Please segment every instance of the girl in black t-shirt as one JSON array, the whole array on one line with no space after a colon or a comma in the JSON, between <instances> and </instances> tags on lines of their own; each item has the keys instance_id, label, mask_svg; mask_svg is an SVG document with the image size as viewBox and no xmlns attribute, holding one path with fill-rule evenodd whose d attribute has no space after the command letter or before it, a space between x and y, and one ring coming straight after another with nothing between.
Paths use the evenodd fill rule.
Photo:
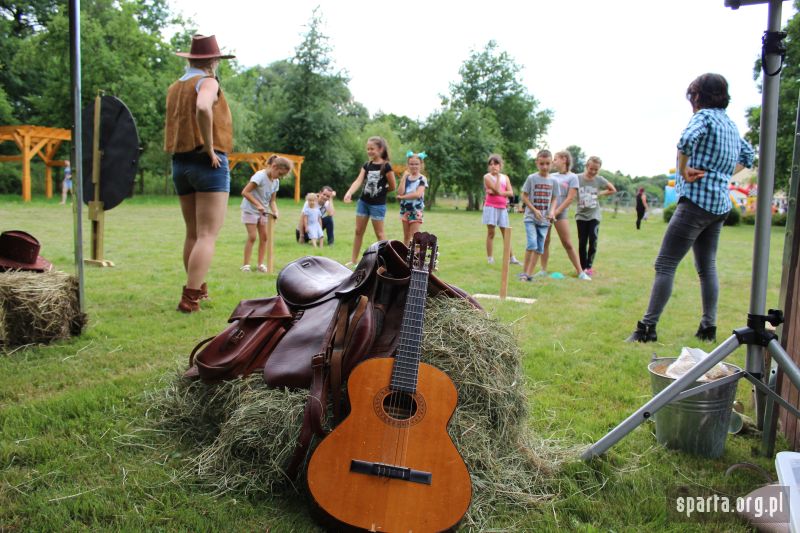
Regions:
<instances>
[{"instance_id":1,"label":"girl in black t-shirt","mask_svg":"<svg viewBox=\"0 0 800 533\"><path fill-rule=\"evenodd\" d=\"M378 240L385 240L384 223L387 193L396 189L396 178L389 161L389 151L385 139L376 136L369 138L366 144L366 149L369 160L361 169L358 176L349 188L343 199L344 203L351 203L353 194L364 184L363 190L357 204L356 215L355 236L352 251L351 260L346 266L353 267L359 258L367 223L371 217L374 231Z\"/></svg>"}]
</instances>

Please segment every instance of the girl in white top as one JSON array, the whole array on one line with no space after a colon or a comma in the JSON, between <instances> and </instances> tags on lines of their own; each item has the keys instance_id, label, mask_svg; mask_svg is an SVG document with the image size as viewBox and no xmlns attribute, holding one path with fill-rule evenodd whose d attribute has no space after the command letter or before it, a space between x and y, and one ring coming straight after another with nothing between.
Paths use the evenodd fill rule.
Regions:
<instances>
[{"instance_id":1,"label":"girl in white top","mask_svg":"<svg viewBox=\"0 0 800 533\"><path fill-rule=\"evenodd\" d=\"M279 187L279 180L291 171L293 164L290 160L283 157L273 155L268 159L266 168L255 173L242 191L241 219L246 228L247 238L244 248L244 260L240 270L244 272L251 272L250 262L252 255L252 251L257 235L259 240L258 255L258 271L266 274L267 268L264 262L267 243L267 215L272 216L276 222L279 215L276 203L276 193Z\"/></svg>"},{"instance_id":2,"label":"girl in white top","mask_svg":"<svg viewBox=\"0 0 800 533\"><path fill-rule=\"evenodd\" d=\"M323 233L321 225L321 212L318 203L318 198L317 194L312 192L307 194L306 199L307 206L302 209L303 225L314 248L318 246L322 248L324 244Z\"/></svg>"},{"instance_id":3,"label":"girl in white top","mask_svg":"<svg viewBox=\"0 0 800 533\"><path fill-rule=\"evenodd\" d=\"M583 273L577 251L571 242L570 229L570 222L568 218L568 208L577 197L578 191L578 177L571 172L572 162L572 157L569 151L560 151L555 154L553 162L557 172L551 176L558 182L557 201L557 206L553 213L554 221L549 230L546 238L544 252L541 259L541 271L536 276L546 275L549 256L549 246L554 226L565 251L576 272L576 276L585 280L589 277Z\"/></svg>"}]
</instances>

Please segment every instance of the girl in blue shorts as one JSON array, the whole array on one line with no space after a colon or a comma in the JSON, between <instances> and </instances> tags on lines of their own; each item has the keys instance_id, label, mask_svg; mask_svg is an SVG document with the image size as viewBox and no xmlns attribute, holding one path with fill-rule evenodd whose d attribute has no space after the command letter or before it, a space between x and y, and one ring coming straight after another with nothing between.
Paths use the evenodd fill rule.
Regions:
<instances>
[{"instance_id":1,"label":"girl in blue shorts","mask_svg":"<svg viewBox=\"0 0 800 533\"><path fill-rule=\"evenodd\" d=\"M378 240L385 240L384 223L387 193L396 189L396 178L389 161L389 151L385 139L376 136L369 138L366 144L366 149L369 161L362 167L358 176L349 188L343 199L344 203L351 203L353 194L363 185L363 189L356 208L356 216L355 235L350 262L346 265L351 267L355 265L359 258L367 223L371 217L374 231Z\"/></svg>"}]
</instances>

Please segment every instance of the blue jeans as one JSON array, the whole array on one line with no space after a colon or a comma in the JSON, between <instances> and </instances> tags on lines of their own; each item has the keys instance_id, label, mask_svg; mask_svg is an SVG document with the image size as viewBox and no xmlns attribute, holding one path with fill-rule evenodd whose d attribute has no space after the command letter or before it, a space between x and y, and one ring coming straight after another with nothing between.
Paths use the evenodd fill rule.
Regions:
<instances>
[{"instance_id":1,"label":"blue jeans","mask_svg":"<svg viewBox=\"0 0 800 533\"><path fill-rule=\"evenodd\" d=\"M550 225L541 225L529 220L524 221L527 239L526 246L526 251L534 251L539 254L543 254L546 238Z\"/></svg>"},{"instance_id":2,"label":"blue jeans","mask_svg":"<svg viewBox=\"0 0 800 533\"><path fill-rule=\"evenodd\" d=\"M719 215L708 212L683 197L679 202L664 236L661 247L655 263L655 277L647 311L642 320L646 324L656 324L671 295L675 272L678 265L691 247L695 258L695 266L700 280L703 311L700 327L716 326L716 318L719 288L716 266L716 254L720 232L727 214Z\"/></svg>"}]
</instances>

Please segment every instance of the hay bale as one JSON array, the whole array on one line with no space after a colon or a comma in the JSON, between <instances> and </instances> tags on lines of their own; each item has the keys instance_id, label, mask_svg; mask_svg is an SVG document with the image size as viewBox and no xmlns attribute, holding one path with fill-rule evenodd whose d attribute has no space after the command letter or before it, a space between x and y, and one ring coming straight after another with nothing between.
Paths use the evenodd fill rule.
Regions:
<instances>
[{"instance_id":1,"label":"hay bale","mask_svg":"<svg viewBox=\"0 0 800 533\"><path fill-rule=\"evenodd\" d=\"M86 323L86 316L80 310L77 278L64 272L43 272L9 271L0 273L0 343L9 346L17 346L27 344L49 343L55 340L66 339L73 335L79 335Z\"/></svg>"},{"instance_id":2,"label":"hay bale","mask_svg":"<svg viewBox=\"0 0 800 533\"><path fill-rule=\"evenodd\" d=\"M533 435L529 429L525 381L521 366L521 354L510 329L469 306L466 302L443 298L427 300L422 352L424 361L446 371L458 388L459 402L448 429L470 471L473 488L473 499L463 526L481 531L501 509L528 507L552 499L554 490L553 475L564 455L564 449L551 441ZM179 377L170 381L166 387L149 395L156 424L192 450L186 462L188 474L218 494L233 490L249 493L274 493L277 489L300 490L288 478L284 469L292 455L301 424L307 392L269 389L259 374L244 379L209 385Z\"/></svg>"}]
</instances>

